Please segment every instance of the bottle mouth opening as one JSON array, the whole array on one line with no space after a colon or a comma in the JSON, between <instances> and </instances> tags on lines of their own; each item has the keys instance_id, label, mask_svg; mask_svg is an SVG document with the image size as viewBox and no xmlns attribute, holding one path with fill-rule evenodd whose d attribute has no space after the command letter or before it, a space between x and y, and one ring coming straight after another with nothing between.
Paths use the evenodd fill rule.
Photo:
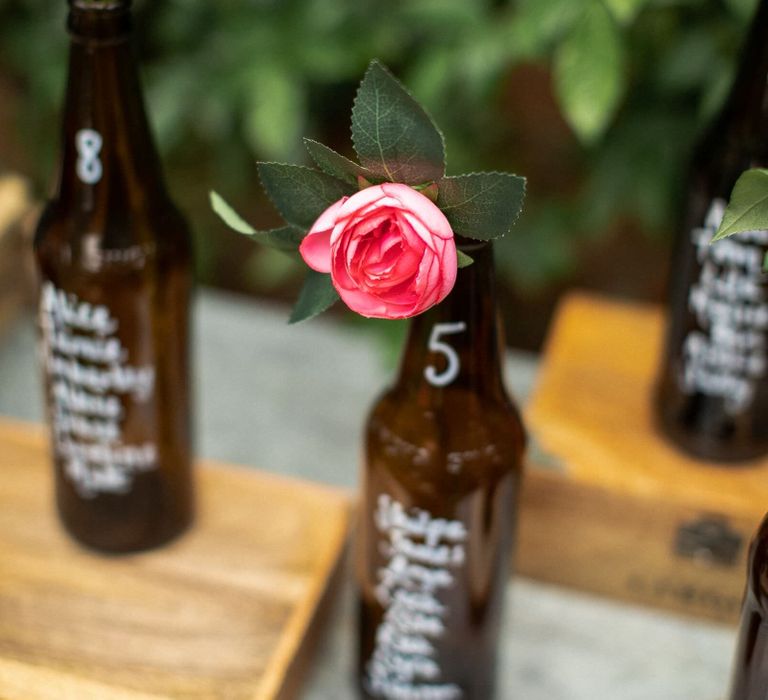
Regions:
<instances>
[{"instance_id":1,"label":"bottle mouth opening","mask_svg":"<svg viewBox=\"0 0 768 700\"><path fill-rule=\"evenodd\" d=\"M130 0L69 0L70 9L67 26L71 38L74 42L101 45L107 45L124 41L129 35L131 27L130 9L131 5Z\"/></svg>"},{"instance_id":2,"label":"bottle mouth opening","mask_svg":"<svg viewBox=\"0 0 768 700\"><path fill-rule=\"evenodd\" d=\"M126 12L130 10L131 4L131 0L69 0L70 8L81 11L98 12Z\"/></svg>"}]
</instances>

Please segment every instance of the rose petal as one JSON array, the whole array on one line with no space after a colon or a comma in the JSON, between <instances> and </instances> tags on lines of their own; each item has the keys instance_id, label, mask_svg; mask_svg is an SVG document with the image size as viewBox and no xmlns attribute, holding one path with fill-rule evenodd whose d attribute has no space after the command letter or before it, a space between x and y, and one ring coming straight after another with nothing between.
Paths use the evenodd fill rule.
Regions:
<instances>
[{"instance_id":1,"label":"rose petal","mask_svg":"<svg viewBox=\"0 0 768 700\"><path fill-rule=\"evenodd\" d=\"M300 254L309 267L319 272L327 273L331 271L331 254L330 239L331 235L330 231L326 231L307 235L302 241L299 247Z\"/></svg>"},{"instance_id":2,"label":"rose petal","mask_svg":"<svg viewBox=\"0 0 768 700\"><path fill-rule=\"evenodd\" d=\"M381 188L385 194L398 200L401 204L402 209L415 215L432 234L445 239L454 237L450 224L441 210L428 198L407 185L396 183L382 183Z\"/></svg>"},{"instance_id":3,"label":"rose petal","mask_svg":"<svg viewBox=\"0 0 768 700\"><path fill-rule=\"evenodd\" d=\"M371 295L357 290L352 290L336 287L342 300L349 308L366 317L373 318L393 319L406 318L412 315L413 309L413 305L400 305L386 302Z\"/></svg>"},{"instance_id":4,"label":"rose petal","mask_svg":"<svg viewBox=\"0 0 768 700\"><path fill-rule=\"evenodd\" d=\"M348 198L343 197L325 210L318 218L300 244L299 251L302 257L309 267L319 272L328 273L331 267L331 254L330 245L331 229L334 227L337 213Z\"/></svg>"}]
</instances>

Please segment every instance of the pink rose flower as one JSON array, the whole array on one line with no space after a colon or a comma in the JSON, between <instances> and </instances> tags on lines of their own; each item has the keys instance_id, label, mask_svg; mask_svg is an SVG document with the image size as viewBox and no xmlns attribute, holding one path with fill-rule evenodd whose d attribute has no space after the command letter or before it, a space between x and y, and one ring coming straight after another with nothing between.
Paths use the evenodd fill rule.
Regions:
<instances>
[{"instance_id":1,"label":"pink rose flower","mask_svg":"<svg viewBox=\"0 0 768 700\"><path fill-rule=\"evenodd\" d=\"M321 214L301 243L300 252L306 263L314 270L331 274L333 285L349 308L366 317L393 319L415 316L443 300L453 288L457 272L457 256L453 232L445 216L432 201L409 186L395 183L384 183L366 188L351 196L342 198Z\"/></svg>"}]
</instances>

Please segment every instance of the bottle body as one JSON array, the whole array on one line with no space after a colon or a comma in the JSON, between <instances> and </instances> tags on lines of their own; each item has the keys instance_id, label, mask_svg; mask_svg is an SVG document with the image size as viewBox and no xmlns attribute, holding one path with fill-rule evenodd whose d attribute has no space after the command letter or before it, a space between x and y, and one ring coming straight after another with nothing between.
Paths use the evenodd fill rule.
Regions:
<instances>
[{"instance_id":1,"label":"bottle body","mask_svg":"<svg viewBox=\"0 0 768 700\"><path fill-rule=\"evenodd\" d=\"M374 405L366 428L365 463L357 565L360 594L360 640L359 675L363 698L431 697L488 700L494 695L496 653L505 587L510 573L524 445L523 424L501 385L495 307L486 277L486 252L471 251L477 262L460 272L455 289L444 302L413 321L399 382Z\"/></svg>"},{"instance_id":2,"label":"bottle body","mask_svg":"<svg viewBox=\"0 0 768 700\"><path fill-rule=\"evenodd\" d=\"M673 443L695 458L723 462L749 460L768 453L768 276L761 269L768 246L768 231L748 231L710 246L710 242L720 224L734 184L744 170L768 164L768 89L768 50L763 39L768 29L768 3L761 1L748 38L734 85L722 112L700 143L692 164L687 198L671 270L671 287L666 344L655 395L655 407L660 429Z\"/></svg>"},{"instance_id":3,"label":"bottle body","mask_svg":"<svg viewBox=\"0 0 768 700\"><path fill-rule=\"evenodd\" d=\"M166 195L144 114L126 34L127 4L73 6L69 22L79 28L73 37L64 129L64 152L58 191L43 213L35 237L35 252L40 278L39 323L46 402L51 433L57 508L66 529L82 543L102 551L119 552L145 549L164 543L186 528L192 516L189 336L189 314L192 277L191 239L185 222ZM96 39L89 33L94 27L99 29Z\"/></svg>"},{"instance_id":4,"label":"bottle body","mask_svg":"<svg viewBox=\"0 0 768 700\"><path fill-rule=\"evenodd\" d=\"M751 544L748 565L748 580L743 603L729 700L764 700L768 691L768 610L765 605L768 601L768 516L763 521Z\"/></svg>"},{"instance_id":5,"label":"bottle body","mask_svg":"<svg viewBox=\"0 0 768 700\"><path fill-rule=\"evenodd\" d=\"M678 244L673 274L665 358L656 392L656 411L662 430L675 444L696 458L722 462L730 462L753 459L768 452L768 278L762 270L763 259L768 251L768 231L752 231L709 245L725 211L728 187L717 194L698 192L692 194L689 221Z\"/></svg>"}]
</instances>

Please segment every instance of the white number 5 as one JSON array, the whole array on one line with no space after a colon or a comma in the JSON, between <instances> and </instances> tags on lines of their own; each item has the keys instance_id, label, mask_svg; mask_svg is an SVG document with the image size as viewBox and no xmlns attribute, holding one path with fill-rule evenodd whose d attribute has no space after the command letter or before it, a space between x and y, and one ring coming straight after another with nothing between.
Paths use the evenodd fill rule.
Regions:
<instances>
[{"instance_id":1,"label":"white number 5","mask_svg":"<svg viewBox=\"0 0 768 700\"><path fill-rule=\"evenodd\" d=\"M432 364L425 368L424 375L428 382L434 386L441 387L447 386L455 380L460 370L460 361L455 349L441 339L441 336L460 333L466 330L466 322L458 322L454 323L438 323L433 326L428 343L429 351L442 354L446 358L447 366L440 374Z\"/></svg>"}]
</instances>

